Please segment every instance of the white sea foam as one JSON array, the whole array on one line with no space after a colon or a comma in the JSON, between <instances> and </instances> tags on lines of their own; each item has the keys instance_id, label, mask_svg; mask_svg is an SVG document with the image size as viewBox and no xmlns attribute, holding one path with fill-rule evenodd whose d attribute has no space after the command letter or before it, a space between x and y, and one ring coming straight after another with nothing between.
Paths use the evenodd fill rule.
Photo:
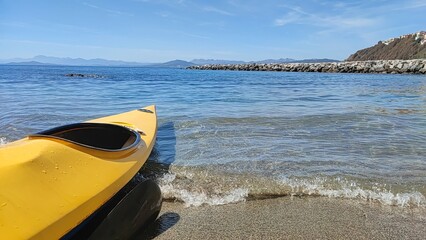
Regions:
<instances>
[{"instance_id":1,"label":"white sea foam","mask_svg":"<svg viewBox=\"0 0 426 240\"><path fill-rule=\"evenodd\" d=\"M187 207L192 206L200 206L204 204L211 205L221 205L238 202L245 201L245 199L248 195L248 189L241 189L239 188L234 190L223 195L208 195L203 192L191 192L187 190L183 189L172 189L173 195L178 199L184 202ZM167 187L162 189L162 191L167 191L171 189Z\"/></svg>"},{"instance_id":2,"label":"white sea foam","mask_svg":"<svg viewBox=\"0 0 426 240\"><path fill-rule=\"evenodd\" d=\"M251 182L244 178L237 182L234 176L226 180L221 181L221 178L215 178L204 174L201 180L196 177L192 171L182 171L178 174L170 173L165 175L160 179L159 184L165 199L173 199L183 202L187 206L199 206L204 204L211 205L220 205L245 201L248 197L256 199L257 197L262 198L266 196L287 196L291 195L314 196L323 196L333 198L360 199L365 201L378 202L385 205L404 207L426 207L426 199L423 194L415 190L406 192L393 189L385 184L373 183L366 183L362 184L357 181L339 177L331 178L332 177L300 178L285 178L271 179L268 181L259 181Z\"/></svg>"},{"instance_id":3,"label":"white sea foam","mask_svg":"<svg viewBox=\"0 0 426 240\"><path fill-rule=\"evenodd\" d=\"M223 193L219 194L208 194L202 191L196 190L181 189L180 187L173 184L174 179L175 181L176 175L174 174L165 174L160 181L160 187L162 191L164 198L169 199L175 199L184 202L187 207L192 206L200 206L204 204L211 205L221 205L238 202L244 201L248 195L249 189L237 188L228 192Z\"/></svg>"},{"instance_id":4,"label":"white sea foam","mask_svg":"<svg viewBox=\"0 0 426 240\"><path fill-rule=\"evenodd\" d=\"M7 144L8 142L6 138L4 137L0 137L0 146L3 145Z\"/></svg>"},{"instance_id":5,"label":"white sea foam","mask_svg":"<svg viewBox=\"0 0 426 240\"><path fill-rule=\"evenodd\" d=\"M391 191L379 186L374 186L370 189L362 189L356 182L344 180L337 178L335 179L339 186L334 189L325 186L326 185L326 180L322 178L316 178L313 180L290 179L284 178L282 180L284 184L290 185L292 189L292 194L301 194L325 196L337 198L360 199L371 201L377 201L383 204L404 207L426 207L426 199L424 195L417 191L402 193L392 193Z\"/></svg>"}]
</instances>

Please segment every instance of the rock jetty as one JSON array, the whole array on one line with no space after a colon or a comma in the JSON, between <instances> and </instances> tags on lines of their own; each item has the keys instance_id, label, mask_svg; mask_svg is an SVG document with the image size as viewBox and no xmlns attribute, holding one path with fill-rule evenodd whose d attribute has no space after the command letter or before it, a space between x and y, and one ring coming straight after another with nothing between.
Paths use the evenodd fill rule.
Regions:
<instances>
[{"instance_id":1,"label":"rock jetty","mask_svg":"<svg viewBox=\"0 0 426 240\"><path fill-rule=\"evenodd\" d=\"M215 64L191 66L186 69L209 70L223 70L246 71L273 71L296 72L316 72L339 73L378 73L401 74L426 74L426 59L416 59L414 60L383 60L361 61L328 62L322 63L261 63L239 64Z\"/></svg>"}]
</instances>

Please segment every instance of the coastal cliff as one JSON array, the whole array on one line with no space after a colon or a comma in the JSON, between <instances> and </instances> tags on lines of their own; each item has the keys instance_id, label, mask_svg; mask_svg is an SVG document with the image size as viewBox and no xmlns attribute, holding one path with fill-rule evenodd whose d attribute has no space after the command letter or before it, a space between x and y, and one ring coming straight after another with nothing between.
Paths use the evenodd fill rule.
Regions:
<instances>
[{"instance_id":1,"label":"coastal cliff","mask_svg":"<svg viewBox=\"0 0 426 240\"><path fill-rule=\"evenodd\" d=\"M413 59L426 59L426 31L422 31L412 34L408 34L404 35L384 41L380 41L375 45L371 47L360 50L350 56L346 61L355 61L378 60L389 60L400 59L404 60Z\"/></svg>"},{"instance_id":2,"label":"coastal cliff","mask_svg":"<svg viewBox=\"0 0 426 240\"><path fill-rule=\"evenodd\" d=\"M274 71L297 72L318 72L341 73L384 73L401 74L405 73L410 74L426 74L426 59L418 59L414 60L385 60L363 61L330 62L328 63L276 63L266 64L262 63L240 64L221 64L203 65L191 66L187 69L210 70L223 70L246 71Z\"/></svg>"}]
</instances>

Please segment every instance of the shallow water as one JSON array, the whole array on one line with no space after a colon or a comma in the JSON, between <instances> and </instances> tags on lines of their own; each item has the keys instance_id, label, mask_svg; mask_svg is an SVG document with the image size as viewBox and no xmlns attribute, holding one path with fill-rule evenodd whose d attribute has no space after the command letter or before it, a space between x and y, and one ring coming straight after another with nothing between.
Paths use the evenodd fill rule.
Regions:
<instances>
[{"instance_id":1,"label":"shallow water","mask_svg":"<svg viewBox=\"0 0 426 240\"><path fill-rule=\"evenodd\" d=\"M16 66L4 66L0 67L0 145L44 129L129 110L151 104L157 104L159 123L157 143L144 174L157 177L166 199L177 199L189 205L212 204L223 204L251 199L291 195L325 196L362 199L406 207L426 207L426 76L414 75L348 74L261 72L201 71L178 69L146 68ZM65 77L69 73L93 74L89 78Z\"/></svg>"}]
</instances>

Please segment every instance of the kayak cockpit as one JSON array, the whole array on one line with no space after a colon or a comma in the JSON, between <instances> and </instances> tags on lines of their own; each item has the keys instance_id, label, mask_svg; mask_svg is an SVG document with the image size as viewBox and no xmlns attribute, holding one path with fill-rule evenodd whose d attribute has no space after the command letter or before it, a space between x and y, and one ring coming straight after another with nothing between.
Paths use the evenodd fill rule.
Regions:
<instances>
[{"instance_id":1,"label":"kayak cockpit","mask_svg":"<svg viewBox=\"0 0 426 240\"><path fill-rule=\"evenodd\" d=\"M139 133L129 128L113 124L97 123L78 123L58 127L37 133L29 136L31 138L45 137L59 139L89 148L105 151L122 151L130 149L138 145L141 140Z\"/></svg>"}]
</instances>

